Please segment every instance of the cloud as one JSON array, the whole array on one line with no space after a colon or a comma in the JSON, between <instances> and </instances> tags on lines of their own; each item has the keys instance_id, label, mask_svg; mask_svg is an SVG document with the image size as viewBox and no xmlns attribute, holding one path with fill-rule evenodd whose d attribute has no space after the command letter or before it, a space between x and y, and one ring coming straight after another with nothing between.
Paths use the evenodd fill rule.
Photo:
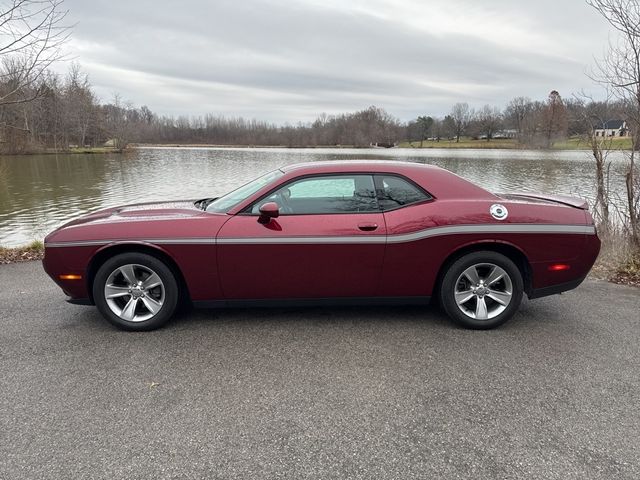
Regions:
<instances>
[{"instance_id":1,"label":"cloud","mask_svg":"<svg viewBox=\"0 0 640 480\"><path fill-rule=\"evenodd\" d=\"M69 48L87 71L100 96L107 101L114 91L136 104L146 104L156 112L177 115L212 113L243 116L281 122L309 121L321 112L334 113L365 108L373 103L406 120L425 113L440 115L447 113L454 102L465 101L478 106L487 103L503 105L516 94L542 98L553 88L566 95L592 85L584 73L607 39L607 26L581 0L524 2L452 0L406 1L272 0L156 2L115 0L84 2L80 0L66 0L72 18L78 22Z\"/></svg>"}]
</instances>

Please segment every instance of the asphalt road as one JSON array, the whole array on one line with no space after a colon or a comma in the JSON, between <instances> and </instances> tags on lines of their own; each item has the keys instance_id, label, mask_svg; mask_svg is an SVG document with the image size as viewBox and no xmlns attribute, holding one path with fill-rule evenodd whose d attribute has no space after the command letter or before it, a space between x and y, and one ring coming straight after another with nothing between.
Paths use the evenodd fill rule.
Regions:
<instances>
[{"instance_id":1,"label":"asphalt road","mask_svg":"<svg viewBox=\"0 0 640 480\"><path fill-rule=\"evenodd\" d=\"M490 332L467 331L454 327L434 308L347 308L196 311L184 315L165 329L148 333L127 333L113 329L93 307L71 306L37 263L0 266L0 479L187 478L535 478L556 479L640 478L640 290L591 280L572 293L524 303L519 314L504 327Z\"/></svg>"}]
</instances>

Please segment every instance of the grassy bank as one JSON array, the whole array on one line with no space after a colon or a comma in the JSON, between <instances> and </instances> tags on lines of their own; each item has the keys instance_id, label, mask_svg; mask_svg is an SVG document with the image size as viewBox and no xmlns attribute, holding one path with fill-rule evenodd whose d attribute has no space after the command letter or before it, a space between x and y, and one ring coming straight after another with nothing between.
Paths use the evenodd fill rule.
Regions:
<instances>
[{"instance_id":1,"label":"grassy bank","mask_svg":"<svg viewBox=\"0 0 640 480\"><path fill-rule=\"evenodd\" d=\"M81 154L99 154L118 153L122 153L123 151L122 149L118 149L111 147L92 147L84 148L78 147L76 148L72 148L68 150L62 151L53 151L50 153L58 153Z\"/></svg>"},{"instance_id":2,"label":"grassy bank","mask_svg":"<svg viewBox=\"0 0 640 480\"><path fill-rule=\"evenodd\" d=\"M80 154L113 154L122 153L123 149L118 149L111 147L75 147L68 149L51 149L51 148L20 152L0 152L0 155L57 155Z\"/></svg>"},{"instance_id":3,"label":"grassy bank","mask_svg":"<svg viewBox=\"0 0 640 480\"><path fill-rule=\"evenodd\" d=\"M398 143L397 147L401 148L446 149L535 149L546 150L542 148L520 143L515 139L493 139L488 141L479 139L475 140L468 137L461 137L460 141L443 139L439 141L431 140L425 140L420 147L421 141L405 141ZM190 148L269 148L273 149L288 148L297 148L320 149L327 148L336 149L371 148L367 146L343 145L238 145L228 144L224 145L218 144L164 143L166 144L129 144L126 150L140 148L151 147ZM111 147L77 147L63 150L49 149L18 153L1 153L9 155L73 154L104 154L123 153L125 150ZM590 144L583 137L572 137L562 141L555 142L549 150L591 150ZM611 149L631 149L631 138L610 138L611 144Z\"/></svg>"},{"instance_id":4,"label":"grassy bank","mask_svg":"<svg viewBox=\"0 0 640 480\"><path fill-rule=\"evenodd\" d=\"M25 246L12 248L4 247L0 247L0 264L5 264L29 261L38 260L42 259L44 251L44 245L42 241L37 240Z\"/></svg>"},{"instance_id":5,"label":"grassy bank","mask_svg":"<svg viewBox=\"0 0 640 480\"><path fill-rule=\"evenodd\" d=\"M131 144L126 148L153 148L157 147L170 148L209 148L248 149L252 148L273 149L300 148L316 149L331 148L343 149L360 148L370 148L368 147L361 147L353 145L265 145L229 144L190 143L189 143L143 143L139 144Z\"/></svg>"},{"instance_id":6,"label":"grassy bank","mask_svg":"<svg viewBox=\"0 0 640 480\"><path fill-rule=\"evenodd\" d=\"M138 144L130 146L133 148L158 147L185 148L269 148L277 149L280 148L297 148L320 149L326 148L337 149L350 149L354 148L359 149L372 148L368 146L340 145L295 145L291 146L285 145L231 145L209 144L173 144ZM434 141L424 141L422 148L473 148L478 149L483 148L488 149L505 148L503 149L524 148L518 145L516 141L511 139L503 140L492 140L488 142L485 140L478 140L463 139L458 143L448 140ZM420 148L420 141L416 142L399 142L398 148ZM385 149L380 148L381 152Z\"/></svg>"},{"instance_id":7,"label":"grassy bank","mask_svg":"<svg viewBox=\"0 0 640 480\"><path fill-rule=\"evenodd\" d=\"M454 149L458 148L463 149L513 149L522 148L515 139L501 139L486 141L488 140L475 140L467 138L461 138L459 142L455 140L442 140L438 141L428 140L424 140L422 147L420 145L421 141L407 142L401 142L398 146L402 148L450 148Z\"/></svg>"},{"instance_id":8,"label":"grassy bank","mask_svg":"<svg viewBox=\"0 0 640 480\"><path fill-rule=\"evenodd\" d=\"M590 150L591 147L588 141L581 137L573 137L563 141L557 142L553 145L553 150L568 150L581 149ZM626 137L613 137L606 140L611 143L611 149L621 149L630 150L632 146L632 142L630 138Z\"/></svg>"},{"instance_id":9,"label":"grassy bank","mask_svg":"<svg viewBox=\"0 0 640 480\"><path fill-rule=\"evenodd\" d=\"M602 246L601 251L591 273L595 277L608 280L615 283L640 287L640 250L631 246L628 239L624 236L619 234L612 234L606 237L602 238Z\"/></svg>"},{"instance_id":10,"label":"grassy bank","mask_svg":"<svg viewBox=\"0 0 640 480\"><path fill-rule=\"evenodd\" d=\"M447 148L486 149L535 149L535 147L520 143L515 139L474 140L463 136L458 143L454 140L424 141L422 148ZM562 141L555 142L550 150L591 150L590 144L581 137L572 137ZM611 143L611 149L631 149L631 139L617 137L608 139ZM398 147L405 148L421 148L419 140L412 142L401 142Z\"/></svg>"}]
</instances>

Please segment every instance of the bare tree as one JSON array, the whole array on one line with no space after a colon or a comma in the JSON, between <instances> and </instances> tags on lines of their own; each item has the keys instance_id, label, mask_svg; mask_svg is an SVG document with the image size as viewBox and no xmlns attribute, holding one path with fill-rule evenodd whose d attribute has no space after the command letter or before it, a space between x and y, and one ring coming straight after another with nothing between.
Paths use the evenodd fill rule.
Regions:
<instances>
[{"instance_id":1,"label":"bare tree","mask_svg":"<svg viewBox=\"0 0 640 480\"><path fill-rule=\"evenodd\" d=\"M90 127L95 118L97 102L89 84L88 76L81 71L80 67L77 63L73 63L70 68L67 77L64 94L65 106L65 132L72 137L73 141L82 147L86 144L87 136Z\"/></svg>"},{"instance_id":2,"label":"bare tree","mask_svg":"<svg viewBox=\"0 0 640 480\"><path fill-rule=\"evenodd\" d=\"M496 132L500 128L502 117L500 110L487 104L476 113L476 120L481 133L485 136L487 141L491 140Z\"/></svg>"},{"instance_id":3,"label":"bare tree","mask_svg":"<svg viewBox=\"0 0 640 480\"><path fill-rule=\"evenodd\" d=\"M132 128L131 113L132 107L128 104L124 104L119 94L114 94L112 103L103 107L105 111L106 121L106 128L115 148L120 150L125 149L131 138ZM189 120L185 117L179 117L176 122L179 125L182 120L186 124L182 127L176 125L180 128L187 128L189 124Z\"/></svg>"},{"instance_id":4,"label":"bare tree","mask_svg":"<svg viewBox=\"0 0 640 480\"><path fill-rule=\"evenodd\" d=\"M558 91L554 90L549 93L547 103L543 112L543 120L545 139L545 147L550 149L556 139L565 135L567 130L567 117L566 108Z\"/></svg>"},{"instance_id":5,"label":"bare tree","mask_svg":"<svg viewBox=\"0 0 640 480\"><path fill-rule=\"evenodd\" d=\"M446 115L441 122L441 134L447 138L447 139L451 139L453 137L459 138L457 135L457 125L455 119L450 115Z\"/></svg>"},{"instance_id":6,"label":"bare tree","mask_svg":"<svg viewBox=\"0 0 640 480\"><path fill-rule=\"evenodd\" d=\"M586 133L582 135L583 139L589 146L595 162L596 172L595 171L596 195L595 203L593 207L593 214L599 225L600 232L605 238L612 228L610 209L609 173L610 163L606 158L613 149L613 137L603 136L598 136L596 131L605 127L606 123L611 117L610 96L604 101L595 102L589 95L583 93L576 97L575 104L577 117L574 121L582 123L582 128Z\"/></svg>"},{"instance_id":7,"label":"bare tree","mask_svg":"<svg viewBox=\"0 0 640 480\"><path fill-rule=\"evenodd\" d=\"M640 247L640 212L638 208L640 201L640 193L636 179L637 174L635 160L636 151L640 142L640 3L636 0L587 0L587 4L599 12L618 33L618 38L610 42L607 54L598 64L594 78L607 86L611 87L612 92L627 105L627 121L632 139L632 146L628 153L629 162L625 178L627 198L629 229L633 243Z\"/></svg>"},{"instance_id":8,"label":"bare tree","mask_svg":"<svg viewBox=\"0 0 640 480\"><path fill-rule=\"evenodd\" d=\"M427 138L428 134L434 123L434 119L429 116L420 116L416 119L420 129L420 146L422 149L424 140Z\"/></svg>"},{"instance_id":9,"label":"bare tree","mask_svg":"<svg viewBox=\"0 0 640 480\"><path fill-rule=\"evenodd\" d=\"M62 46L70 36L70 27L64 23L68 12L63 7L63 0L12 0L0 3L0 82L4 87L0 93L0 105L16 104L32 101L43 93L38 84L50 65L63 57Z\"/></svg>"},{"instance_id":10,"label":"bare tree","mask_svg":"<svg viewBox=\"0 0 640 480\"><path fill-rule=\"evenodd\" d=\"M472 113L467 103L456 103L453 107L450 115L453 119L455 126L455 130L456 142L459 142L460 136L464 134L470 122L472 117Z\"/></svg>"},{"instance_id":11,"label":"bare tree","mask_svg":"<svg viewBox=\"0 0 640 480\"><path fill-rule=\"evenodd\" d=\"M525 123L534 112L534 106L532 100L528 97L521 96L512 99L506 107L504 117L512 126L516 131L519 138L521 137L525 129Z\"/></svg>"}]
</instances>

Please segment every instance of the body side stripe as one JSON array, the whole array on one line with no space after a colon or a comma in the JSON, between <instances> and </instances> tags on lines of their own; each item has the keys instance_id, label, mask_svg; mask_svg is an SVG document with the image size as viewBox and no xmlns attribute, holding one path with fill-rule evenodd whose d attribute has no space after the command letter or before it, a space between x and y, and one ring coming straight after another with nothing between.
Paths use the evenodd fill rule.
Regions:
<instances>
[{"instance_id":1,"label":"body side stripe","mask_svg":"<svg viewBox=\"0 0 640 480\"><path fill-rule=\"evenodd\" d=\"M154 239L119 239L70 242L57 242L45 243L46 247L103 246L101 245L128 243L165 244L315 244L358 244L403 243L416 241L435 236L465 234L491 234L499 233L522 234L572 234L595 235L596 231L593 225L523 224L485 224L483 225L462 225L434 227L410 233L390 235L316 236L257 237L219 238L176 238Z\"/></svg>"},{"instance_id":2,"label":"body side stripe","mask_svg":"<svg viewBox=\"0 0 640 480\"><path fill-rule=\"evenodd\" d=\"M215 244L216 242L215 238L167 238L163 239L119 239L97 240L82 241L58 242L45 242L45 247L67 247L90 246L101 246L113 244L121 244L125 243L134 244L152 244L156 245L173 244Z\"/></svg>"},{"instance_id":3,"label":"body side stripe","mask_svg":"<svg viewBox=\"0 0 640 480\"><path fill-rule=\"evenodd\" d=\"M595 227L584 225L567 225L545 224L491 224L489 225L463 225L438 227L405 234L391 235L388 238L388 243L401 243L414 241L434 236L461 234L492 233L500 233L523 234L535 233L554 234L595 234Z\"/></svg>"}]
</instances>

